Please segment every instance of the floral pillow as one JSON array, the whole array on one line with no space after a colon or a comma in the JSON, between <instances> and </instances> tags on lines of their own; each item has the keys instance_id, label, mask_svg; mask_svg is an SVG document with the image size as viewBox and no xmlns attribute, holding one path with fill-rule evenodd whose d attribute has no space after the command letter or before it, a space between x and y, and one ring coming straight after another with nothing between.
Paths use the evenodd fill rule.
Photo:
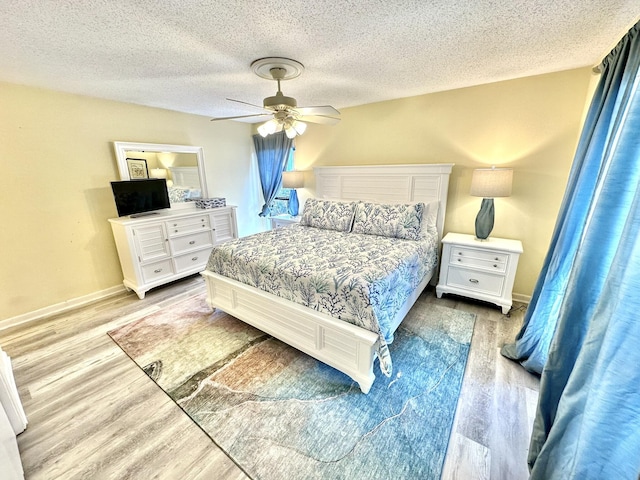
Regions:
<instances>
[{"instance_id":1,"label":"floral pillow","mask_svg":"<svg viewBox=\"0 0 640 480\"><path fill-rule=\"evenodd\" d=\"M324 229L348 232L351 230L356 203L352 202L344 202L314 199L308 198L305 203L301 219L300 224Z\"/></svg>"},{"instance_id":2,"label":"floral pillow","mask_svg":"<svg viewBox=\"0 0 640 480\"><path fill-rule=\"evenodd\" d=\"M419 240L421 232L421 221L425 207L424 203L391 205L387 204L378 204L362 202L357 205L352 230L355 233L369 234L402 239Z\"/></svg>"},{"instance_id":3,"label":"floral pillow","mask_svg":"<svg viewBox=\"0 0 640 480\"><path fill-rule=\"evenodd\" d=\"M171 186L173 187L168 187L168 191L170 203L178 203L185 202L189 189L180 187L175 187Z\"/></svg>"}]
</instances>

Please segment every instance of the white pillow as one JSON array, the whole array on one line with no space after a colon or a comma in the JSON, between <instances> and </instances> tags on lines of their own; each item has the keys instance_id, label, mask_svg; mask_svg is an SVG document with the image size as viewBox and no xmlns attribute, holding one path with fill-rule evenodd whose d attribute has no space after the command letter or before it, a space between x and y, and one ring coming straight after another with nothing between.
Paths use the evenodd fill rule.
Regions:
<instances>
[{"instance_id":1,"label":"white pillow","mask_svg":"<svg viewBox=\"0 0 640 480\"><path fill-rule=\"evenodd\" d=\"M437 220L439 209L439 200L435 200L428 203L426 203L423 212L421 224L422 228L421 231L421 235L428 233L437 233Z\"/></svg>"}]
</instances>

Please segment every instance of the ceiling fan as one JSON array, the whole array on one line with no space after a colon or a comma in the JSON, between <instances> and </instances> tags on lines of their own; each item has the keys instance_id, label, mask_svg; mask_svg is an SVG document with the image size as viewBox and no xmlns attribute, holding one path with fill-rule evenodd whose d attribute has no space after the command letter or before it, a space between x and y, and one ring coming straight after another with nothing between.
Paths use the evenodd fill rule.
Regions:
<instances>
[{"instance_id":1,"label":"ceiling fan","mask_svg":"<svg viewBox=\"0 0 640 480\"><path fill-rule=\"evenodd\" d=\"M340 112L330 105L322 106L298 107L296 98L284 96L280 87L280 82L298 77L304 71L304 66L299 62L290 59L278 57L269 57L256 60L251 64L251 68L254 73L262 78L277 81L277 91L274 96L266 97L263 101L263 106L256 105L243 101L231 99L227 100L247 105L261 110L261 113L210 119L213 121L239 119L260 119L272 117L258 127L259 134L264 137L270 134L284 130L288 138L293 138L297 135L302 135L306 129L306 123L313 123L329 125L334 125L340 121Z\"/></svg>"}]
</instances>

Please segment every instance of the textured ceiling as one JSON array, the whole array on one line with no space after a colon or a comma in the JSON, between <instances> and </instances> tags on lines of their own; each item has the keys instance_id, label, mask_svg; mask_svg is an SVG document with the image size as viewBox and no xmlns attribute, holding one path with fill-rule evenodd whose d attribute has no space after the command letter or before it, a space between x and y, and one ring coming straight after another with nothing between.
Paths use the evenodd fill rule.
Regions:
<instances>
[{"instance_id":1,"label":"textured ceiling","mask_svg":"<svg viewBox=\"0 0 640 480\"><path fill-rule=\"evenodd\" d=\"M252 60L269 56L291 57L306 65L304 74L281 85L285 95L296 97L299 105L331 105L340 108L597 64L640 17L639 0L348 0L264 0L260 1L128 0L6 0L0 1L0 81L26 85L216 117L254 113L253 108L226 101L227 97L257 104L276 91L275 82L259 78L249 70Z\"/></svg>"}]
</instances>

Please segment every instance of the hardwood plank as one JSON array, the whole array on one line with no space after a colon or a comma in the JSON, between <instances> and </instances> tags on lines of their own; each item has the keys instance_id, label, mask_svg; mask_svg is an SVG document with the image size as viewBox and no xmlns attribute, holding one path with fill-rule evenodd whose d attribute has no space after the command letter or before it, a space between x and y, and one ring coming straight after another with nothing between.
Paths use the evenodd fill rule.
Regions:
<instances>
[{"instance_id":1,"label":"hardwood plank","mask_svg":"<svg viewBox=\"0 0 640 480\"><path fill-rule=\"evenodd\" d=\"M238 480L248 478L174 402L128 358L105 332L204 291L202 278L194 276L149 292L142 301L133 293L125 293L78 309L0 332L0 343L12 358L17 383L29 422L27 430L17 437L27 479L125 478L132 479L223 479ZM477 318L443 474L445 479L527 478L526 456L537 399L538 380L516 364L501 357L499 350L503 343L512 342L522 322L524 309L516 306L509 317L502 315L498 307L450 295L438 300L432 286L420 296L419 302L425 305L432 303L475 313Z\"/></svg>"},{"instance_id":2,"label":"hardwood plank","mask_svg":"<svg viewBox=\"0 0 640 480\"><path fill-rule=\"evenodd\" d=\"M490 480L490 452L488 448L469 439L457 433L453 433L450 441L447 454L448 460L445 464L441 478L444 480Z\"/></svg>"}]
</instances>

